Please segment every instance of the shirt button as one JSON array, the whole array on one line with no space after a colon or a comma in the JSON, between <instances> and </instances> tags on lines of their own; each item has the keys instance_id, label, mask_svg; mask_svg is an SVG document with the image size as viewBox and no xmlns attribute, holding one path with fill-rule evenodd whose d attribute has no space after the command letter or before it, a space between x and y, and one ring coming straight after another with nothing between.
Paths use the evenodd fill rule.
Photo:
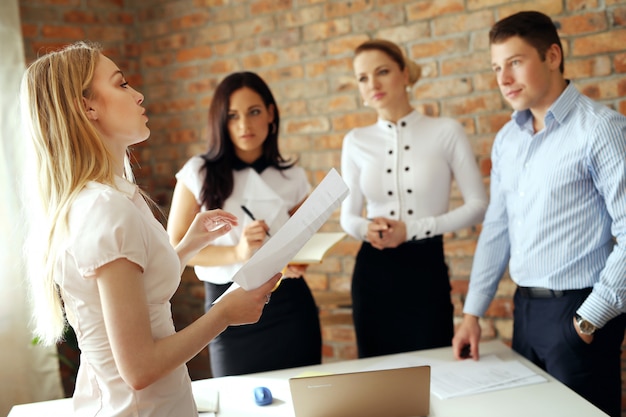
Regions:
<instances>
[{"instance_id":1,"label":"shirt button","mask_svg":"<svg viewBox=\"0 0 626 417\"><path fill-rule=\"evenodd\" d=\"M410 146L409 145L405 145L404 148L404 149L408 151L410 148Z\"/></svg>"},{"instance_id":2,"label":"shirt button","mask_svg":"<svg viewBox=\"0 0 626 417\"><path fill-rule=\"evenodd\" d=\"M409 189L408 188L407 193L411 194L409 193L412 193L412 191L413 190Z\"/></svg>"},{"instance_id":3,"label":"shirt button","mask_svg":"<svg viewBox=\"0 0 626 417\"><path fill-rule=\"evenodd\" d=\"M390 128L391 130L392 126L391 124L390 124L388 124L388 128Z\"/></svg>"},{"instance_id":4,"label":"shirt button","mask_svg":"<svg viewBox=\"0 0 626 417\"><path fill-rule=\"evenodd\" d=\"M428 236L430 236L431 232L432 231L426 231L426 233L424 233Z\"/></svg>"},{"instance_id":5,"label":"shirt button","mask_svg":"<svg viewBox=\"0 0 626 417\"><path fill-rule=\"evenodd\" d=\"M393 150L389 150L388 153L390 155L394 154L393 153Z\"/></svg>"},{"instance_id":6,"label":"shirt button","mask_svg":"<svg viewBox=\"0 0 626 417\"><path fill-rule=\"evenodd\" d=\"M393 195L393 192L392 191L388 191L388 195L391 196Z\"/></svg>"},{"instance_id":7,"label":"shirt button","mask_svg":"<svg viewBox=\"0 0 626 417\"><path fill-rule=\"evenodd\" d=\"M413 214L413 210L409 209L408 212L409 215L412 215Z\"/></svg>"},{"instance_id":8,"label":"shirt button","mask_svg":"<svg viewBox=\"0 0 626 417\"><path fill-rule=\"evenodd\" d=\"M390 216L394 216L395 215L395 211L393 210L391 211L390 212Z\"/></svg>"},{"instance_id":9,"label":"shirt button","mask_svg":"<svg viewBox=\"0 0 626 417\"><path fill-rule=\"evenodd\" d=\"M409 167L407 167L409 166L405 167L404 171L405 169L405 171L409 171Z\"/></svg>"},{"instance_id":10,"label":"shirt button","mask_svg":"<svg viewBox=\"0 0 626 417\"><path fill-rule=\"evenodd\" d=\"M401 124L402 127L405 127L406 126L406 122L402 121Z\"/></svg>"},{"instance_id":11,"label":"shirt button","mask_svg":"<svg viewBox=\"0 0 626 417\"><path fill-rule=\"evenodd\" d=\"M393 171L391 169L387 169L387 173L391 173Z\"/></svg>"}]
</instances>

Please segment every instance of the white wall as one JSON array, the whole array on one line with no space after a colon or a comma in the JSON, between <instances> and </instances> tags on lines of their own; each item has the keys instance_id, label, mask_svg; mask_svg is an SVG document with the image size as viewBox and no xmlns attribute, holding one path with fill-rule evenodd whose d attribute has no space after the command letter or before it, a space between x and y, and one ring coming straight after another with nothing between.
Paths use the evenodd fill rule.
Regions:
<instances>
[{"instance_id":1,"label":"white wall","mask_svg":"<svg viewBox=\"0 0 626 417\"><path fill-rule=\"evenodd\" d=\"M7 415L12 406L16 404L59 398L63 396L55 348L45 349L31 344L32 336L28 330L29 312L23 276L21 245L22 239L18 192L14 180L24 174L21 170L24 138L19 134L19 108L18 95L20 79L24 69L24 54L17 0L0 0L0 36L1 54L0 65L0 388L0 416Z\"/></svg>"}]
</instances>

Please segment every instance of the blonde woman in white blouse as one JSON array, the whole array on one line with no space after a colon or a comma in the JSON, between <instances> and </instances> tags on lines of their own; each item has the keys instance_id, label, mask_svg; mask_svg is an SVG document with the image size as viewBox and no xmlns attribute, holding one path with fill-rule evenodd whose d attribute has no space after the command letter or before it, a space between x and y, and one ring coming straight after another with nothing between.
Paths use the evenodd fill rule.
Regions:
<instances>
[{"instance_id":1,"label":"blonde woman in white blouse","mask_svg":"<svg viewBox=\"0 0 626 417\"><path fill-rule=\"evenodd\" d=\"M37 173L38 187L33 187L31 209L40 208L30 217L32 241L28 248L35 331L42 343L53 344L61 339L67 321L76 332L81 355L73 399L73 415L81 417L137 417L198 417L186 363L228 326L258 322L273 287L280 277L279 273L255 291L236 290L211 310L179 332L175 330L169 301L178 287L184 264L211 241L227 233L238 224L234 215L218 209L195 214L190 228L174 249L165 230L152 213L143 193L134 183L128 157L128 147L147 140L150 134L143 95L130 86L118 66L95 45L79 42L40 57L29 66L23 77L21 101L25 122L30 131L26 142L32 146L32 162Z\"/></svg>"},{"instance_id":2,"label":"blonde woman in white blouse","mask_svg":"<svg viewBox=\"0 0 626 417\"><path fill-rule=\"evenodd\" d=\"M397 44L375 38L356 47L353 65L363 103L376 110L379 118L375 124L351 130L344 138L342 153L342 175L351 190L341 208L341 225L347 233L363 242L356 259L352 283L353 311L359 358L451 345L453 334L453 307L451 303L448 271L443 252L442 234L471 226L482 221L487 205L487 197L473 153L461 125L453 119L421 115L410 106L408 91L420 77L420 66L406 58ZM464 204L449 211L451 182L455 178L464 199Z\"/></svg>"}]
</instances>

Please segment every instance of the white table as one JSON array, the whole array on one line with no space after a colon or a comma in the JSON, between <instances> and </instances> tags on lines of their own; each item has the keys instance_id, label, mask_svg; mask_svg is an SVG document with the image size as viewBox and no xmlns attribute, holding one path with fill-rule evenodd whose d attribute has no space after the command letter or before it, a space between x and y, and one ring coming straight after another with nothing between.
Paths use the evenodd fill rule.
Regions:
<instances>
[{"instance_id":1,"label":"white table","mask_svg":"<svg viewBox=\"0 0 626 417\"><path fill-rule=\"evenodd\" d=\"M517 360L546 378L548 382L442 400L431 394L431 417L452 417L456 416L469 417L516 417L539 416L562 417L580 416L591 417L606 417L607 415L565 386L516 353L499 341L483 342L480 348L481 356L493 353L503 360ZM357 372L395 356L389 356L331 363L313 366L231 377L217 378L193 381L194 392L201 396L203 391L219 390L219 417L242 417L259 416L294 417L289 389L288 378L305 374L326 373ZM71 399L58 400L14 406L7 417L66 417L71 415ZM410 354L426 360L450 362L454 361L450 347L412 352ZM266 386L273 392L274 401L270 406L260 407L254 404L252 391L255 386Z\"/></svg>"}]
</instances>

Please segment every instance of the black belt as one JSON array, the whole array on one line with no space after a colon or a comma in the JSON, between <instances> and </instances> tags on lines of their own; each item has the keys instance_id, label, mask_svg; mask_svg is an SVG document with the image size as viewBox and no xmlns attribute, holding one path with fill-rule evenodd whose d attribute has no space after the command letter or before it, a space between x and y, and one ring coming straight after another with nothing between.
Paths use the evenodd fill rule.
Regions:
<instances>
[{"instance_id":1,"label":"black belt","mask_svg":"<svg viewBox=\"0 0 626 417\"><path fill-rule=\"evenodd\" d=\"M525 298L557 298L562 297L569 294L586 292L590 292L591 289L589 288L570 290L554 290L546 288L536 287L524 287L518 286L518 291L521 296Z\"/></svg>"}]
</instances>

